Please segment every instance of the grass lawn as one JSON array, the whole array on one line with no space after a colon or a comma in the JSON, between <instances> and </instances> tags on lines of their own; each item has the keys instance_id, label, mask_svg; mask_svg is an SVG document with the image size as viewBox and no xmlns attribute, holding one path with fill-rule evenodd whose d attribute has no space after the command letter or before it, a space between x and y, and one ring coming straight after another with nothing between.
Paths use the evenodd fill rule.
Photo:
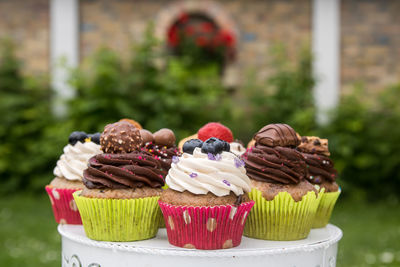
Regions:
<instances>
[{"instance_id":1,"label":"grass lawn","mask_svg":"<svg viewBox=\"0 0 400 267\"><path fill-rule=\"evenodd\" d=\"M344 232L344 236L339 245L338 267L389 266L400 266L400 205L395 202L376 203L368 204L358 201L340 200L337 205L332 222L340 227ZM56 230L56 225L53 219L50 204L46 195L38 196L27 196L18 195L0 199L0 266L42 266L60 266L60 238Z\"/></svg>"}]
</instances>

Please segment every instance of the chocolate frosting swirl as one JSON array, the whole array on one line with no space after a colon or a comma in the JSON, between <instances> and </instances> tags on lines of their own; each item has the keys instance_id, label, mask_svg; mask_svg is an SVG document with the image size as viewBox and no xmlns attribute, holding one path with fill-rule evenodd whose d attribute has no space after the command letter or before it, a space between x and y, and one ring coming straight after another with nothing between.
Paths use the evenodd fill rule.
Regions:
<instances>
[{"instance_id":1,"label":"chocolate frosting swirl","mask_svg":"<svg viewBox=\"0 0 400 267\"><path fill-rule=\"evenodd\" d=\"M302 153L307 165L308 170L308 174L306 177L307 180L313 184L321 184L325 182L335 182L338 175L337 171L335 170L334 165L332 161L329 157L322 155L314 154Z\"/></svg>"},{"instance_id":2,"label":"chocolate frosting swirl","mask_svg":"<svg viewBox=\"0 0 400 267\"><path fill-rule=\"evenodd\" d=\"M295 147L299 145L300 141L297 136L293 128L286 124L270 124L265 126L255 134L254 138L256 143L272 147L278 146L285 147Z\"/></svg>"},{"instance_id":3,"label":"chocolate frosting swirl","mask_svg":"<svg viewBox=\"0 0 400 267\"><path fill-rule=\"evenodd\" d=\"M161 164L162 168L167 171L171 168L172 158L174 156L180 156L181 154L176 146L167 147L167 146L158 145L152 142L147 142L141 149L141 150L151 154L157 159L159 159Z\"/></svg>"},{"instance_id":4,"label":"chocolate frosting swirl","mask_svg":"<svg viewBox=\"0 0 400 267\"><path fill-rule=\"evenodd\" d=\"M89 160L88 167L83 174L83 182L88 189L98 189L109 188L113 189L132 188L138 188L145 186L149 186L155 188L161 188L164 184L164 179L168 171L162 168L161 161L156 159L149 153L136 151L131 153L113 154L100 154L93 157Z\"/></svg>"},{"instance_id":5,"label":"chocolate frosting swirl","mask_svg":"<svg viewBox=\"0 0 400 267\"><path fill-rule=\"evenodd\" d=\"M249 149L243 156L245 162L245 166L248 176L252 179L266 182L286 184L298 184L307 174L306 164L302 155L294 149L280 146L272 147L266 146L258 143L255 147Z\"/></svg>"}]
</instances>

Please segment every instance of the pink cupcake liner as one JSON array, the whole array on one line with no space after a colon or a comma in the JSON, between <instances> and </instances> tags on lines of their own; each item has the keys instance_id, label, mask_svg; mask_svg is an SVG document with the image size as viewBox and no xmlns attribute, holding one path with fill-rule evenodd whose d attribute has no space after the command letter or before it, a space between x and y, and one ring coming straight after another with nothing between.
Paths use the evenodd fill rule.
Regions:
<instances>
[{"instance_id":1,"label":"pink cupcake liner","mask_svg":"<svg viewBox=\"0 0 400 267\"><path fill-rule=\"evenodd\" d=\"M56 222L60 224L82 224L81 217L75 202L72 195L75 191L79 191L79 189L65 189L55 188L51 186L46 186L45 188L49 196L53 211Z\"/></svg>"},{"instance_id":2,"label":"pink cupcake liner","mask_svg":"<svg viewBox=\"0 0 400 267\"><path fill-rule=\"evenodd\" d=\"M187 206L175 206L159 201L160 206L163 214L166 226L169 243L175 246L187 248L193 248L206 250L232 248L240 245L243 231L246 219L255 201L246 202L238 206L231 205L207 207L203 206L199 207Z\"/></svg>"}]
</instances>

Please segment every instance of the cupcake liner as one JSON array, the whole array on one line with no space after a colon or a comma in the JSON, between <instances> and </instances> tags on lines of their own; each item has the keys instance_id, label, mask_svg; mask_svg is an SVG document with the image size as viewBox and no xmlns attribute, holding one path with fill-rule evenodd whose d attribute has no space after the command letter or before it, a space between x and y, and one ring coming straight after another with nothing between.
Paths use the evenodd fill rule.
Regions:
<instances>
[{"instance_id":1,"label":"cupcake liner","mask_svg":"<svg viewBox=\"0 0 400 267\"><path fill-rule=\"evenodd\" d=\"M169 243L175 246L187 248L192 248L208 250L215 249L224 249L238 246L240 244L246 219L255 201L246 202L238 206L229 205L208 207L204 206L178 206L172 205L159 201L160 206L163 214L166 226Z\"/></svg>"},{"instance_id":2,"label":"cupcake liner","mask_svg":"<svg viewBox=\"0 0 400 267\"><path fill-rule=\"evenodd\" d=\"M324 227L328 224L331 217L332 212L336 202L341 192L340 188L339 191L335 192L325 192L323 193L317 209L316 213L312 227L315 228L320 228Z\"/></svg>"},{"instance_id":3,"label":"cupcake liner","mask_svg":"<svg viewBox=\"0 0 400 267\"><path fill-rule=\"evenodd\" d=\"M45 189L49 196L53 211L56 222L60 224L82 224L81 217L76 204L73 198L73 193L80 189L69 189L55 188L49 185L45 187Z\"/></svg>"},{"instance_id":4,"label":"cupcake liner","mask_svg":"<svg viewBox=\"0 0 400 267\"><path fill-rule=\"evenodd\" d=\"M159 228L165 228L166 227L164 219L161 219L160 222ZM164 190L168 189L170 187L166 184L161 188Z\"/></svg>"},{"instance_id":5,"label":"cupcake liner","mask_svg":"<svg viewBox=\"0 0 400 267\"><path fill-rule=\"evenodd\" d=\"M87 237L91 239L103 241L134 241L148 239L154 237L157 233L162 215L157 202L160 196L132 199L111 199L91 198L80 196L80 191L73 194L75 200L82 218L83 226Z\"/></svg>"},{"instance_id":6,"label":"cupcake liner","mask_svg":"<svg viewBox=\"0 0 400 267\"><path fill-rule=\"evenodd\" d=\"M301 201L295 201L289 193L285 192L281 192L276 195L273 200L269 201L263 197L261 191L253 188L249 195L250 199L254 200L255 202L254 206L249 215L249 217L244 230L244 235L248 237L267 240L275 240L282 241L297 240L306 238L310 232L318 205L320 199L317 198L315 192L311 191L304 195Z\"/></svg>"}]
</instances>

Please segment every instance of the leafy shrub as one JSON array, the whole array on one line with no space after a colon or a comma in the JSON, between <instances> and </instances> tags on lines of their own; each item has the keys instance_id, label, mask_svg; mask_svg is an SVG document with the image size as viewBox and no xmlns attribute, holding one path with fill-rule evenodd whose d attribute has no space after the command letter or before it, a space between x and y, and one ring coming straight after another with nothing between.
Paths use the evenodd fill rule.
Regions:
<instances>
[{"instance_id":1,"label":"leafy shrub","mask_svg":"<svg viewBox=\"0 0 400 267\"><path fill-rule=\"evenodd\" d=\"M397 102L400 98L400 84L386 88L375 100L372 104L368 104L365 100L365 93L362 88L358 88L350 95L343 97L338 107L332 114L332 119L330 124L320 130L320 134L329 138L331 152L340 174L340 183L342 183L348 193L363 192L368 195L368 199L374 199L385 196L400 194L400 126L400 107Z\"/></svg>"},{"instance_id":2,"label":"leafy shrub","mask_svg":"<svg viewBox=\"0 0 400 267\"><path fill-rule=\"evenodd\" d=\"M250 140L253 134L266 124L283 122L289 124L300 133L304 135L308 134L316 129L315 112L312 93L315 80L313 76L311 67L312 59L310 51L304 48L299 51L299 59L295 62L291 62L287 56L285 47L281 45L276 45L270 53L272 59L270 63L270 68L274 70L266 82L262 83L256 81L253 73L249 74L248 81L241 90L243 97L239 95L239 110L233 110L235 121L232 125L235 132L244 140Z\"/></svg>"},{"instance_id":3,"label":"leafy shrub","mask_svg":"<svg viewBox=\"0 0 400 267\"><path fill-rule=\"evenodd\" d=\"M0 193L26 188L30 186L36 181L43 179L43 173L51 172L49 163L53 163L55 154L45 152L54 149L43 138L45 130L52 124L52 120L49 103L50 97L47 81L24 76L20 72L21 63L15 58L15 49L12 43L8 41L3 41L0 53L0 115L1 119L0 136L0 172L1 182Z\"/></svg>"},{"instance_id":4,"label":"leafy shrub","mask_svg":"<svg viewBox=\"0 0 400 267\"><path fill-rule=\"evenodd\" d=\"M77 97L70 102L70 116L76 129L80 129L88 131L101 131L105 124L127 117L137 120L146 128L152 131L165 127L174 129L179 137L183 137L196 131L199 126L209 121L222 119L223 110L225 106L220 104L225 95L225 91L221 84L217 65L194 66L183 58L171 57L161 52L159 45L149 30L143 43L133 48L132 56L126 60L119 57L117 53L105 48L96 53L88 63L89 68L78 68L71 82L77 90ZM162 67L156 66L158 62L164 63Z\"/></svg>"}]
</instances>

